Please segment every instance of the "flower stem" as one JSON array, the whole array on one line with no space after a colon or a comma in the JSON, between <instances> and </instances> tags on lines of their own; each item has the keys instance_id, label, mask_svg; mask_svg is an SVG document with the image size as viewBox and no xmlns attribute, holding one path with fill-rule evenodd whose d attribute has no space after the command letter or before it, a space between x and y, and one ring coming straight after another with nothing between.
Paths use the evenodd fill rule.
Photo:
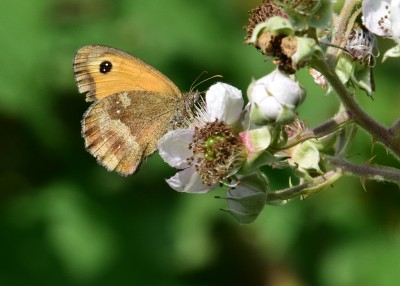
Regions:
<instances>
[{"instance_id":1,"label":"flower stem","mask_svg":"<svg viewBox=\"0 0 400 286\"><path fill-rule=\"evenodd\" d=\"M400 119L399 119L389 128L389 132L394 136L398 138L400 137Z\"/></svg>"},{"instance_id":2,"label":"flower stem","mask_svg":"<svg viewBox=\"0 0 400 286\"><path fill-rule=\"evenodd\" d=\"M353 164L339 157L326 156L327 161L334 166L334 170L329 171L323 175L313 178L312 181L289 188L267 193L267 204L270 202L282 201L292 199L301 196L315 194L323 190L337 180L343 175L352 175L357 176L363 179L368 179L380 181L385 181L400 184L400 172L398 169L390 167L377 165L372 166L368 165L359 165Z\"/></svg>"},{"instance_id":3,"label":"flower stem","mask_svg":"<svg viewBox=\"0 0 400 286\"><path fill-rule=\"evenodd\" d=\"M310 182L305 183L289 188L267 193L267 200L266 198L267 203L282 200L286 200L305 195L309 195L317 193L329 186L335 181L340 178L342 174L340 170L332 170L320 176L315 178Z\"/></svg>"},{"instance_id":4,"label":"flower stem","mask_svg":"<svg viewBox=\"0 0 400 286\"><path fill-rule=\"evenodd\" d=\"M352 115L353 120L365 130L373 136L375 140L382 143L396 155L398 160L400 156L400 140L394 136L388 129L381 125L372 118L359 106L354 97L345 86L334 71L330 67L326 61L316 56L312 63L313 67L323 74L337 94L343 104Z\"/></svg>"},{"instance_id":5,"label":"flower stem","mask_svg":"<svg viewBox=\"0 0 400 286\"><path fill-rule=\"evenodd\" d=\"M386 181L395 183L400 184L400 172L398 169L390 167L378 165L359 165L353 164L341 158L337 157L330 156L326 156L327 161L337 168L348 174L358 176L362 178L375 180L380 181Z\"/></svg>"}]
</instances>

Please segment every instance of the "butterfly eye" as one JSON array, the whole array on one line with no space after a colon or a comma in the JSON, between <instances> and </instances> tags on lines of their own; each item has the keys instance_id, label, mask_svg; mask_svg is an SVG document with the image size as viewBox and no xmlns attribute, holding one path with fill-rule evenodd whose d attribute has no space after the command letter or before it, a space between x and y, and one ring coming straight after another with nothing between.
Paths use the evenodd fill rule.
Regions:
<instances>
[{"instance_id":1,"label":"butterfly eye","mask_svg":"<svg viewBox=\"0 0 400 286\"><path fill-rule=\"evenodd\" d=\"M100 68L100 72L104 74L105 74L111 71L112 67L112 63L109 61L103 61L102 63L101 61Z\"/></svg>"}]
</instances>

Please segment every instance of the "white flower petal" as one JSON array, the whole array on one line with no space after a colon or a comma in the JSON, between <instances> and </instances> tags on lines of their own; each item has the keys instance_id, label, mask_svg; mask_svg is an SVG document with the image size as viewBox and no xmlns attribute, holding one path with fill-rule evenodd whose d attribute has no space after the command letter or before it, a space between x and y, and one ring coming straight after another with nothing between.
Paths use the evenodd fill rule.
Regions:
<instances>
[{"instance_id":1,"label":"white flower petal","mask_svg":"<svg viewBox=\"0 0 400 286\"><path fill-rule=\"evenodd\" d=\"M282 105L273 97L271 96L267 96L269 97L266 97L261 101L257 105L260 111L266 119L274 121L278 118L283 109Z\"/></svg>"},{"instance_id":2,"label":"white flower petal","mask_svg":"<svg viewBox=\"0 0 400 286\"><path fill-rule=\"evenodd\" d=\"M206 185L201 182L201 178L195 170L194 166L190 167L177 173L172 177L166 180L170 187L179 192L196 193L205 193L211 190L212 187Z\"/></svg>"},{"instance_id":3,"label":"white flower petal","mask_svg":"<svg viewBox=\"0 0 400 286\"><path fill-rule=\"evenodd\" d=\"M392 12L390 11L391 5L391 1L385 0L364 0L362 4L363 20L364 25L368 28L368 30L377 35L382 36L390 37L392 34L392 29L390 16Z\"/></svg>"},{"instance_id":4,"label":"white flower petal","mask_svg":"<svg viewBox=\"0 0 400 286\"><path fill-rule=\"evenodd\" d=\"M187 159L193 155L192 151L188 148L193 139L194 130L181 129L171 131L164 135L158 142L158 147L159 153L163 160L173 167L181 169L189 167Z\"/></svg>"},{"instance_id":5,"label":"white flower petal","mask_svg":"<svg viewBox=\"0 0 400 286\"><path fill-rule=\"evenodd\" d=\"M305 91L297 81L279 71L278 68L272 72L256 81L251 88L249 97L251 101L260 104L262 98L269 96L270 97L275 97L277 101L284 105L291 105L298 106L305 97Z\"/></svg>"},{"instance_id":6,"label":"white flower petal","mask_svg":"<svg viewBox=\"0 0 400 286\"><path fill-rule=\"evenodd\" d=\"M400 0L392 0L391 7L390 17L391 17L392 32L392 36L395 41L399 44L400 44Z\"/></svg>"},{"instance_id":7,"label":"white flower petal","mask_svg":"<svg viewBox=\"0 0 400 286\"><path fill-rule=\"evenodd\" d=\"M227 124L231 124L238 120L243 107L244 102L241 91L234 87L230 85L220 82L213 85L209 89L206 94L206 98L207 110L212 121L216 119L226 122Z\"/></svg>"},{"instance_id":8,"label":"white flower petal","mask_svg":"<svg viewBox=\"0 0 400 286\"><path fill-rule=\"evenodd\" d=\"M297 106L299 102L303 99L304 93L299 83L288 76L284 74L278 70L274 71L276 72L271 73L271 83L267 87L268 93L272 94L280 103L286 105L288 104Z\"/></svg>"},{"instance_id":9,"label":"white flower petal","mask_svg":"<svg viewBox=\"0 0 400 286\"><path fill-rule=\"evenodd\" d=\"M249 95L250 102L253 103L258 103L262 101L265 98L269 96L270 96L267 92L267 91L264 85L260 84L254 84Z\"/></svg>"}]
</instances>

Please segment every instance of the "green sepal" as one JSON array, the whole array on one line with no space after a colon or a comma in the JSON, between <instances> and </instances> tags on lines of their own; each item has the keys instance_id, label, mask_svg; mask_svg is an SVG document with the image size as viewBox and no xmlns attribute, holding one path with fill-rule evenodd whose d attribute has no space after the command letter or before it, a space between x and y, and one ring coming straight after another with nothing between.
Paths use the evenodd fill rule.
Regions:
<instances>
[{"instance_id":1,"label":"green sepal","mask_svg":"<svg viewBox=\"0 0 400 286\"><path fill-rule=\"evenodd\" d=\"M232 216L241 223L250 223L254 221L265 206L266 200L266 193L269 188L268 180L265 174L260 172L247 176L238 176L238 186L234 188L229 189L225 197L229 207L221 210L231 213Z\"/></svg>"},{"instance_id":2,"label":"green sepal","mask_svg":"<svg viewBox=\"0 0 400 286\"><path fill-rule=\"evenodd\" d=\"M398 46L395 46L386 51L383 57L382 62L384 62L387 58L392 57L400 57L400 45L396 45Z\"/></svg>"}]
</instances>

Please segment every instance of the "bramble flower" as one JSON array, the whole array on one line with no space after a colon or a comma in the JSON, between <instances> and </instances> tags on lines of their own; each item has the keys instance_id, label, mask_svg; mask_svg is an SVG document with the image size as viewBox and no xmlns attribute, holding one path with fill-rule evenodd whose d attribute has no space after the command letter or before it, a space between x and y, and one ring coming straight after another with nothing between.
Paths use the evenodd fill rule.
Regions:
<instances>
[{"instance_id":1,"label":"bramble flower","mask_svg":"<svg viewBox=\"0 0 400 286\"><path fill-rule=\"evenodd\" d=\"M380 1L370 0L364 0L362 6L363 17L362 17L364 25L368 28L368 30L377 35L380 36L392 38L397 44L397 46L395 46L386 51L383 57L382 61L384 61L389 57L400 57L400 0L384 0Z\"/></svg>"},{"instance_id":2,"label":"bramble flower","mask_svg":"<svg viewBox=\"0 0 400 286\"><path fill-rule=\"evenodd\" d=\"M248 96L251 104L250 113L250 119L254 124L261 125L269 123L286 123L290 122L294 119L296 107L304 100L306 93L303 87L291 77L281 72L278 69L251 84L248 91Z\"/></svg>"},{"instance_id":3,"label":"bramble flower","mask_svg":"<svg viewBox=\"0 0 400 286\"><path fill-rule=\"evenodd\" d=\"M247 150L240 136L241 127L240 122L244 101L242 97L241 91L232 86L222 83L218 83L210 87L206 94L205 101L198 109L198 113L191 128L170 131L159 140L158 145L159 152L162 158L171 166L182 170L172 177L167 179L167 183L176 191L193 193L205 193L225 182L229 182L229 177L235 174L246 159L247 155Z\"/></svg>"},{"instance_id":4,"label":"bramble flower","mask_svg":"<svg viewBox=\"0 0 400 286\"><path fill-rule=\"evenodd\" d=\"M397 43L400 43L400 0L383 0L379 1L373 0L364 0L362 4L363 20L364 25L372 32L378 36L389 37L393 38Z\"/></svg>"}]
</instances>

